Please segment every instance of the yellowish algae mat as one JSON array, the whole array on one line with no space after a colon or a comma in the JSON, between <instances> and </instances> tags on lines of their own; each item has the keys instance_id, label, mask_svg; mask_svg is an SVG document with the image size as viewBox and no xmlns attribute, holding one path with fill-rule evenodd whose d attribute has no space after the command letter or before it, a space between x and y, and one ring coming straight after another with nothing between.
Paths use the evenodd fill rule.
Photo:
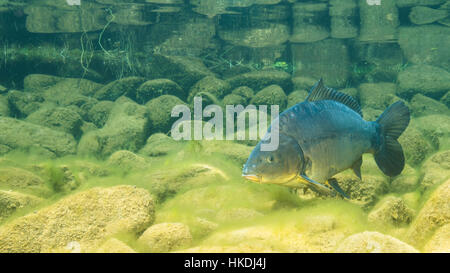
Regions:
<instances>
[{"instance_id":1,"label":"yellowish algae mat","mask_svg":"<svg viewBox=\"0 0 450 273\"><path fill-rule=\"evenodd\" d=\"M448 201L450 183L445 181L425 190L419 189L405 193L397 193L382 189L382 194L366 199L361 197L375 187L383 188L393 181L386 181L375 169L369 157L364 156L363 179L359 186L352 185L361 196L349 194L359 200L344 200L337 198L321 198L305 189L295 191L281 186L255 184L241 178L241 166L249 150L248 146L224 142L225 151L216 143L199 142L187 144L166 156L146 157L126 151L116 152L106 160L72 157L47 160L32 155L10 154L0 159L0 203L4 209L0 210L0 252L420 252L449 252L450 245L448 233L449 213ZM340 179L346 179L354 174L345 172Z\"/></svg>"}]
</instances>

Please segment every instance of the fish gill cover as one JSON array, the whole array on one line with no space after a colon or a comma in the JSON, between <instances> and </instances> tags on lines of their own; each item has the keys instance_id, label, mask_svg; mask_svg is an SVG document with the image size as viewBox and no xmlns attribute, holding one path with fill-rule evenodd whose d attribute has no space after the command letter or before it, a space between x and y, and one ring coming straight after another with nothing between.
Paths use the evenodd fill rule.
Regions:
<instances>
[{"instance_id":1,"label":"fish gill cover","mask_svg":"<svg viewBox=\"0 0 450 273\"><path fill-rule=\"evenodd\" d=\"M0 252L449 252L450 126L450 55L449 2L444 0L345 0L304 1L286 0L188 0L142 1L104 0L10 1L0 1L0 231ZM363 154L358 178L359 157L348 170L338 171L328 183L308 174L315 161L304 161L305 177L333 190L336 184L347 197L326 195L304 184L291 188L275 184L255 183L242 178L243 166L273 120L279 116L270 106L277 106L283 124L283 112L305 101L311 89L322 77L324 85L352 98L351 108L361 110L365 121L374 122L391 104L406 106L410 113L410 123L399 137L396 126L383 140L395 136L402 149L405 163L401 173L390 178L378 168L392 158L375 159L370 153ZM191 140L175 140L169 132L182 115L172 116L173 109L178 107L188 114L183 129L191 131ZM228 117L233 124L227 124L227 105L238 111L254 105L255 125L249 112L234 113ZM346 99L331 103L353 118ZM204 132L210 132L217 139L206 140ZM309 157L305 146L298 145L305 158ZM313 102L324 109L330 106L322 101ZM203 106L195 108L195 102L200 96ZM199 127L201 139L194 138Z\"/></svg>"}]
</instances>

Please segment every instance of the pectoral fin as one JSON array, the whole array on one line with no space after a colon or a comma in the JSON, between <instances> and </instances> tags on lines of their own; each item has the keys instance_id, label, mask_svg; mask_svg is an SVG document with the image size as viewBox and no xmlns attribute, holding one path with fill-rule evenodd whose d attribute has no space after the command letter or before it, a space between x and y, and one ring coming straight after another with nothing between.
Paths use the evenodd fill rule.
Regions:
<instances>
[{"instance_id":1,"label":"pectoral fin","mask_svg":"<svg viewBox=\"0 0 450 273\"><path fill-rule=\"evenodd\" d=\"M357 177L360 179L361 179L361 169L362 161L362 157L361 157L356 161L355 161L351 168L352 168L352 169Z\"/></svg>"},{"instance_id":2,"label":"pectoral fin","mask_svg":"<svg viewBox=\"0 0 450 273\"><path fill-rule=\"evenodd\" d=\"M306 175L303 174L299 176L300 181L307 184L312 190L317 192L321 194L331 195L334 196L335 194L332 190L324 185L313 180L306 176Z\"/></svg>"},{"instance_id":3,"label":"pectoral fin","mask_svg":"<svg viewBox=\"0 0 450 273\"><path fill-rule=\"evenodd\" d=\"M350 199L350 198L342 189L339 185L336 179L335 178L331 178L327 181L330 186L340 194L344 197L348 199Z\"/></svg>"}]
</instances>

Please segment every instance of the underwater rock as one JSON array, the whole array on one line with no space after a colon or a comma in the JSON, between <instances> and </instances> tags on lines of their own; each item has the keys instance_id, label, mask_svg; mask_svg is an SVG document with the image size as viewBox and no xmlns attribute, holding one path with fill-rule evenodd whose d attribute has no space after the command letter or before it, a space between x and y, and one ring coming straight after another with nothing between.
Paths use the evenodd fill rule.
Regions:
<instances>
[{"instance_id":1,"label":"underwater rock","mask_svg":"<svg viewBox=\"0 0 450 273\"><path fill-rule=\"evenodd\" d=\"M27 117L25 121L35 124L48 127L54 130L61 131L68 133L72 135L77 139L81 136L81 128L83 121L80 115L75 111L69 108L65 107L42 107L42 108L34 112Z\"/></svg>"},{"instance_id":2,"label":"underwater rock","mask_svg":"<svg viewBox=\"0 0 450 273\"><path fill-rule=\"evenodd\" d=\"M36 111L43 105L44 99L41 95L37 94L28 93L15 90L8 91L7 97L10 110L10 115L19 118L23 118Z\"/></svg>"},{"instance_id":3,"label":"underwater rock","mask_svg":"<svg viewBox=\"0 0 450 273\"><path fill-rule=\"evenodd\" d=\"M98 248L95 252L98 253L136 253L136 251L134 250L129 246L123 242L115 238L110 238L112 239L109 239Z\"/></svg>"},{"instance_id":4,"label":"underwater rock","mask_svg":"<svg viewBox=\"0 0 450 273\"><path fill-rule=\"evenodd\" d=\"M292 7L292 15L293 19L292 34L289 39L291 43L301 43L314 42L325 39L329 36L329 30L323 19L328 17L328 8L326 3L294 3Z\"/></svg>"},{"instance_id":5,"label":"underwater rock","mask_svg":"<svg viewBox=\"0 0 450 273\"><path fill-rule=\"evenodd\" d=\"M398 42L408 62L415 64L426 64L439 67L447 70L450 66L450 53L447 49L450 45L450 29L445 26L434 25L430 25L407 27L399 27L399 38ZM423 78L419 77L411 80L418 83ZM440 75L438 73L436 80L436 84L444 83L438 80ZM436 72L439 73L449 74L447 71Z\"/></svg>"},{"instance_id":6,"label":"underwater rock","mask_svg":"<svg viewBox=\"0 0 450 273\"><path fill-rule=\"evenodd\" d=\"M78 153L82 155L93 155L102 158L106 157L119 150L128 150L134 152L138 151L144 145L147 138L150 133L151 124L148 117L148 109L144 106L139 105L128 98L124 97L120 97L116 101L114 106L111 111L109 118L103 128L89 132L82 136L78 145Z\"/></svg>"},{"instance_id":7,"label":"underwater rock","mask_svg":"<svg viewBox=\"0 0 450 273\"><path fill-rule=\"evenodd\" d=\"M448 91L440 100L440 102L444 104L448 107L450 107L450 91Z\"/></svg>"},{"instance_id":8,"label":"underwater rock","mask_svg":"<svg viewBox=\"0 0 450 273\"><path fill-rule=\"evenodd\" d=\"M393 102L396 90L396 85L393 83L388 83L380 82L378 83L364 83L358 86L359 92L359 98L362 107L370 107L374 109L382 110L383 111Z\"/></svg>"},{"instance_id":9,"label":"underwater rock","mask_svg":"<svg viewBox=\"0 0 450 273\"><path fill-rule=\"evenodd\" d=\"M254 218L263 216L264 214L261 213L253 209L243 208L232 208L230 209L223 209L218 211L216 217L217 220L221 222L237 221L244 220L248 220Z\"/></svg>"},{"instance_id":10,"label":"underwater rock","mask_svg":"<svg viewBox=\"0 0 450 273\"><path fill-rule=\"evenodd\" d=\"M108 165L113 167L118 168L123 171L137 170L141 170L145 169L149 167L149 162L144 158L133 153L129 151L123 150L122 150L114 152L108 159L107 162Z\"/></svg>"},{"instance_id":11,"label":"underwater rock","mask_svg":"<svg viewBox=\"0 0 450 273\"><path fill-rule=\"evenodd\" d=\"M408 207L402 199L397 197L389 196L380 201L372 210L368 215L368 221L373 224L378 225L389 225L400 226L408 224L411 222L415 214L414 210Z\"/></svg>"},{"instance_id":12,"label":"underwater rock","mask_svg":"<svg viewBox=\"0 0 450 273\"><path fill-rule=\"evenodd\" d=\"M358 36L358 21L357 23L358 15L358 6L355 0L330 0L329 14L331 18L331 37L336 38L352 38Z\"/></svg>"},{"instance_id":13,"label":"underwater rock","mask_svg":"<svg viewBox=\"0 0 450 273\"><path fill-rule=\"evenodd\" d=\"M426 244L423 249L423 252L428 253L449 253L450 251L450 224L446 224L441 227L437 229L433 236L431 238Z\"/></svg>"},{"instance_id":14,"label":"underwater rock","mask_svg":"<svg viewBox=\"0 0 450 273\"><path fill-rule=\"evenodd\" d=\"M375 121L383 112L383 110L378 109L374 109L370 107L366 107L361 109L363 114L364 120L371 121Z\"/></svg>"},{"instance_id":15,"label":"underwater rock","mask_svg":"<svg viewBox=\"0 0 450 273\"><path fill-rule=\"evenodd\" d=\"M41 196L45 196L51 193L45 182L42 178L35 174L29 171L23 169L11 167L2 167L0 174L0 188L3 189L12 190L35 195Z\"/></svg>"},{"instance_id":16,"label":"underwater rock","mask_svg":"<svg viewBox=\"0 0 450 273\"><path fill-rule=\"evenodd\" d=\"M44 200L36 196L21 193L12 191L8 191L0 190L0 222L2 221L16 212L22 209L27 208L33 207L38 205Z\"/></svg>"},{"instance_id":17,"label":"underwater rock","mask_svg":"<svg viewBox=\"0 0 450 273\"><path fill-rule=\"evenodd\" d=\"M79 243L81 252L88 252L95 251L103 240L117 234L129 234L136 235L145 230L154 220L154 202L149 193L145 190L129 186L116 186L108 188L93 188L67 197L45 208L17 219L0 227L0 252L58 252L73 242Z\"/></svg>"},{"instance_id":18,"label":"underwater rock","mask_svg":"<svg viewBox=\"0 0 450 273\"><path fill-rule=\"evenodd\" d=\"M381 176L377 176L370 174L365 176L363 171L362 182L359 178L352 174L346 173L341 173L336 175L335 177L340 185L344 192L348 194L350 198L350 201L361 206L365 209L372 207L377 201L379 196L387 192L388 188L388 184L385 178Z\"/></svg>"},{"instance_id":19,"label":"underwater rock","mask_svg":"<svg viewBox=\"0 0 450 273\"><path fill-rule=\"evenodd\" d=\"M410 106L411 112L413 116L418 116L438 114L448 115L450 113L448 107L438 101L423 95L419 93L419 94L414 95L412 99L411 98Z\"/></svg>"},{"instance_id":20,"label":"underwater rock","mask_svg":"<svg viewBox=\"0 0 450 273\"><path fill-rule=\"evenodd\" d=\"M114 108L115 104L114 102L110 101L99 101L99 102L92 106L88 111L87 116L87 120L88 120L95 124L98 128L102 128L104 126L108 119L112 109Z\"/></svg>"},{"instance_id":21,"label":"underwater rock","mask_svg":"<svg viewBox=\"0 0 450 273\"><path fill-rule=\"evenodd\" d=\"M154 80L150 80L145 82L137 88L136 95L136 101L141 104L145 104L150 100L158 97L162 95L171 95L176 96L180 98L185 98L186 96L180 86L171 80L167 79L156 79Z\"/></svg>"},{"instance_id":22,"label":"underwater rock","mask_svg":"<svg viewBox=\"0 0 450 273\"><path fill-rule=\"evenodd\" d=\"M345 86L350 75L350 69L351 67L348 46L340 39L328 39L317 42L301 44L292 44L291 46L293 62L296 68L294 77L309 77L317 80L323 77L325 85L333 87L341 87ZM306 89L299 86L295 87L298 89Z\"/></svg>"},{"instance_id":23,"label":"underwater rock","mask_svg":"<svg viewBox=\"0 0 450 273\"><path fill-rule=\"evenodd\" d=\"M391 236L382 234L378 232L365 231L365 232L355 234L347 238L339 245L335 251L337 253L418 253L419 251L413 247Z\"/></svg>"},{"instance_id":24,"label":"underwater rock","mask_svg":"<svg viewBox=\"0 0 450 273\"><path fill-rule=\"evenodd\" d=\"M309 92L309 91L314 85L317 81L318 79L307 77L299 76L295 76L297 77L293 77L292 80L294 90L308 90L308 94Z\"/></svg>"},{"instance_id":25,"label":"underwater rock","mask_svg":"<svg viewBox=\"0 0 450 273\"><path fill-rule=\"evenodd\" d=\"M277 85L270 85L261 90L257 93L255 95L250 102L250 104L255 105L279 105L279 109L280 113L285 109L287 102L287 97L285 93L281 87Z\"/></svg>"},{"instance_id":26,"label":"underwater rock","mask_svg":"<svg viewBox=\"0 0 450 273\"><path fill-rule=\"evenodd\" d=\"M169 132L174 122L177 118L171 117L171 112L173 108L177 105L187 105L177 97L170 95L163 95L151 100L144 105L148 110L149 116L152 126L152 132L161 132L165 133Z\"/></svg>"},{"instance_id":27,"label":"underwater rock","mask_svg":"<svg viewBox=\"0 0 450 273\"><path fill-rule=\"evenodd\" d=\"M402 146L404 152L405 158L407 163L413 166L417 166L424 161L427 157L433 151L433 147L430 143L421 132L414 126L408 126L406 130L401 135L398 140Z\"/></svg>"},{"instance_id":28,"label":"underwater rock","mask_svg":"<svg viewBox=\"0 0 450 273\"><path fill-rule=\"evenodd\" d=\"M407 67L404 71L400 72L398 76L398 95L405 98L411 98L415 94L419 93L432 98L438 99L450 89L450 73L443 69L437 67L426 65L415 65Z\"/></svg>"},{"instance_id":29,"label":"underwater rock","mask_svg":"<svg viewBox=\"0 0 450 273\"><path fill-rule=\"evenodd\" d=\"M3 134L0 134L0 144L8 146L11 148L26 151L34 151L47 156L62 156L76 153L75 152L76 142L72 135L62 132L53 130L45 127L22 121L10 118L0 118L0 130Z\"/></svg>"},{"instance_id":30,"label":"underwater rock","mask_svg":"<svg viewBox=\"0 0 450 273\"><path fill-rule=\"evenodd\" d=\"M440 227L450 223L450 208L448 200L450 200L450 180L447 181L434 190L434 191L424 205L411 225L407 235L408 240L414 245L420 247L426 243L425 240L431 236Z\"/></svg>"},{"instance_id":31,"label":"underwater rock","mask_svg":"<svg viewBox=\"0 0 450 273\"><path fill-rule=\"evenodd\" d=\"M230 141L207 141L202 143L203 149L202 151L207 154L218 154L223 156L233 161L240 165L246 162L253 148L246 145L240 144Z\"/></svg>"},{"instance_id":32,"label":"underwater rock","mask_svg":"<svg viewBox=\"0 0 450 273\"><path fill-rule=\"evenodd\" d=\"M189 227L184 224L180 223L160 223L149 227L139 238L138 241L144 248L147 252L167 252L175 250L181 248L189 246L192 242L192 237L190 232Z\"/></svg>"},{"instance_id":33,"label":"underwater rock","mask_svg":"<svg viewBox=\"0 0 450 273\"><path fill-rule=\"evenodd\" d=\"M279 85L284 90L289 93L292 88L291 75L283 71L267 70L263 70L259 71L255 71L247 73L241 74L237 76L227 79L233 89L242 86L247 86L253 90L260 90L270 85Z\"/></svg>"},{"instance_id":34,"label":"underwater rock","mask_svg":"<svg viewBox=\"0 0 450 273\"><path fill-rule=\"evenodd\" d=\"M250 100L254 95L254 90L249 87L245 86L241 86L232 90L231 94L236 95L237 95L244 98L248 103Z\"/></svg>"},{"instance_id":35,"label":"underwater rock","mask_svg":"<svg viewBox=\"0 0 450 273\"><path fill-rule=\"evenodd\" d=\"M409 18L412 23L419 25L432 23L439 20L446 18L448 16L448 12L445 10L434 9L426 7L420 6L416 6L411 9L409 16Z\"/></svg>"},{"instance_id":36,"label":"underwater rock","mask_svg":"<svg viewBox=\"0 0 450 273\"><path fill-rule=\"evenodd\" d=\"M52 86L53 86L64 79L64 78L56 76L51 75L39 74L28 74L24 79L24 91L29 92L33 92L42 91Z\"/></svg>"},{"instance_id":37,"label":"underwater rock","mask_svg":"<svg viewBox=\"0 0 450 273\"><path fill-rule=\"evenodd\" d=\"M202 93L208 93L216 97L217 98L221 98L229 93L231 88L229 83L213 76L208 76L195 83L192 87L189 92L188 102L192 102L194 97L201 94Z\"/></svg>"},{"instance_id":38,"label":"underwater rock","mask_svg":"<svg viewBox=\"0 0 450 273\"><path fill-rule=\"evenodd\" d=\"M153 79L164 78L168 78L174 81L184 90L188 90L197 82L207 76L213 76L212 72L208 70L200 58L177 56L166 56L159 54L154 54L149 63L146 63L144 74Z\"/></svg>"},{"instance_id":39,"label":"underwater rock","mask_svg":"<svg viewBox=\"0 0 450 273\"><path fill-rule=\"evenodd\" d=\"M245 106L247 103L247 99L239 95L235 94L230 94L228 95L227 95L223 98L222 103L224 105L241 105Z\"/></svg>"},{"instance_id":40,"label":"underwater rock","mask_svg":"<svg viewBox=\"0 0 450 273\"><path fill-rule=\"evenodd\" d=\"M181 144L172 138L162 133L155 133L150 136L147 140L145 146L141 149L140 149L138 153L147 156L155 157L162 156L169 154L170 152L177 151Z\"/></svg>"},{"instance_id":41,"label":"underwater rock","mask_svg":"<svg viewBox=\"0 0 450 273\"><path fill-rule=\"evenodd\" d=\"M120 96L124 95L132 99L136 99L136 91L141 84L145 82L145 79L141 77L135 77L134 76L130 77L124 78L111 82L100 89L95 93L94 97L99 100L107 100L114 101L120 97Z\"/></svg>"},{"instance_id":42,"label":"underwater rock","mask_svg":"<svg viewBox=\"0 0 450 273\"><path fill-rule=\"evenodd\" d=\"M440 115L428 115L420 117L414 119L412 123L416 128L422 132L422 133L430 142L436 149L441 150L450 149L450 116L444 115L438 114Z\"/></svg>"},{"instance_id":43,"label":"underwater rock","mask_svg":"<svg viewBox=\"0 0 450 273\"><path fill-rule=\"evenodd\" d=\"M391 181L389 189L390 189L390 192L402 193L414 191L417 187L419 182L419 176L418 172L407 164L406 164L404 169L400 175L396 177Z\"/></svg>"},{"instance_id":44,"label":"underwater rock","mask_svg":"<svg viewBox=\"0 0 450 273\"><path fill-rule=\"evenodd\" d=\"M398 11L395 1L385 1L380 5L371 5L365 0L359 0L360 20L360 32L359 41L381 42L397 39L397 28L399 24Z\"/></svg>"},{"instance_id":45,"label":"underwater rock","mask_svg":"<svg viewBox=\"0 0 450 273\"><path fill-rule=\"evenodd\" d=\"M10 116L10 113L8 101L7 97L5 96L0 95L0 117L6 117Z\"/></svg>"},{"instance_id":46,"label":"underwater rock","mask_svg":"<svg viewBox=\"0 0 450 273\"><path fill-rule=\"evenodd\" d=\"M437 185L450 178L450 152L448 149L447 151L439 152L431 156L422 166L421 171L423 175L420 185L422 189L426 190L432 188Z\"/></svg>"},{"instance_id":47,"label":"underwater rock","mask_svg":"<svg viewBox=\"0 0 450 273\"><path fill-rule=\"evenodd\" d=\"M421 6L432 6L441 4L445 2L447 0L396 0L396 3L398 7L402 7Z\"/></svg>"},{"instance_id":48,"label":"underwater rock","mask_svg":"<svg viewBox=\"0 0 450 273\"><path fill-rule=\"evenodd\" d=\"M287 100L287 107L285 108L289 108L296 104L304 101L308 95L308 92L304 90L295 90L288 95Z\"/></svg>"}]
</instances>

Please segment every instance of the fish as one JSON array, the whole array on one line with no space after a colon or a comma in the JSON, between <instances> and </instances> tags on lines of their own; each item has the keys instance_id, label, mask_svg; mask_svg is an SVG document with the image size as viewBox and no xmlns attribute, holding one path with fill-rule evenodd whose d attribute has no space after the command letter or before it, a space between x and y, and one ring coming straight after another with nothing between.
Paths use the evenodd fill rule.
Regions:
<instances>
[{"instance_id":1,"label":"fish","mask_svg":"<svg viewBox=\"0 0 450 273\"><path fill-rule=\"evenodd\" d=\"M242 176L249 181L262 184L275 184L295 188L299 188L304 185L321 194L334 196L338 195L349 198L333 176L347 169L352 169L357 177L361 179L362 154L372 153L376 163L383 173L391 177L399 175L405 167L405 159L402 147L397 140L407 127L410 121L410 111L403 101L398 101L389 106L375 121L364 121L360 106L356 100L348 95L325 86L321 78L311 89L305 101L299 103L286 110L273 120L265 135L258 143L251 153L243 167ZM278 148L272 151L261 150L261 145L269 142L271 130L278 130L279 138Z\"/></svg>"}]
</instances>

